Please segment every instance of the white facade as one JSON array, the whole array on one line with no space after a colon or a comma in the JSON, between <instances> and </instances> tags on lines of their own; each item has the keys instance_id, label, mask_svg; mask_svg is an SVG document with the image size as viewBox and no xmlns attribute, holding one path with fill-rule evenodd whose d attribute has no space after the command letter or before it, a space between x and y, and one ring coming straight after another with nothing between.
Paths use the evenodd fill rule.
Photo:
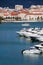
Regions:
<instances>
[{"instance_id":1,"label":"white facade","mask_svg":"<svg viewBox=\"0 0 43 65\"><path fill-rule=\"evenodd\" d=\"M38 16L39 18L42 17L43 19L43 15L26 15L25 18L27 20L36 20L37 21Z\"/></svg>"},{"instance_id":2,"label":"white facade","mask_svg":"<svg viewBox=\"0 0 43 65\"><path fill-rule=\"evenodd\" d=\"M25 13L22 13L18 14L18 17L21 17L22 21L24 19L26 14Z\"/></svg>"},{"instance_id":3,"label":"white facade","mask_svg":"<svg viewBox=\"0 0 43 65\"><path fill-rule=\"evenodd\" d=\"M5 15L2 13L0 13L0 16L3 17Z\"/></svg>"},{"instance_id":4,"label":"white facade","mask_svg":"<svg viewBox=\"0 0 43 65\"><path fill-rule=\"evenodd\" d=\"M15 10L18 10L16 11L23 9L23 5L15 5Z\"/></svg>"},{"instance_id":5,"label":"white facade","mask_svg":"<svg viewBox=\"0 0 43 65\"><path fill-rule=\"evenodd\" d=\"M42 8L43 8L43 5L31 5L30 8L32 9L37 8L35 9Z\"/></svg>"}]
</instances>

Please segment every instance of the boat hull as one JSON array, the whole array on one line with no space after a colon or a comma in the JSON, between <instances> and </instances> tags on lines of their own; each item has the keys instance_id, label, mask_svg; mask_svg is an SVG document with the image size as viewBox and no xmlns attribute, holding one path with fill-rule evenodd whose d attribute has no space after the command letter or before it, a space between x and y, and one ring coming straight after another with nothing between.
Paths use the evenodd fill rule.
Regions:
<instances>
[{"instance_id":1,"label":"boat hull","mask_svg":"<svg viewBox=\"0 0 43 65\"><path fill-rule=\"evenodd\" d=\"M42 52L39 50L25 50L21 53L23 53L23 55L35 54L40 54Z\"/></svg>"}]
</instances>

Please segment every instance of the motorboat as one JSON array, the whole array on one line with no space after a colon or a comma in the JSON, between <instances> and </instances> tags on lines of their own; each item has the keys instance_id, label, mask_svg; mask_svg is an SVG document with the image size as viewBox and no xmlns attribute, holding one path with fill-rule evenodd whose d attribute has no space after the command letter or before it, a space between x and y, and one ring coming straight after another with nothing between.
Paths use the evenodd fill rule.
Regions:
<instances>
[{"instance_id":1,"label":"motorboat","mask_svg":"<svg viewBox=\"0 0 43 65\"><path fill-rule=\"evenodd\" d=\"M33 46L38 47L39 47L39 49L43 47L43 43L36 45Z\"/></svg>"},{"instance_id":2,"label":"motorboat","mask_svg":"<svg viewBox=\"0 0 43 65\"><path fill-rule=\"evenodd\" d=\"M36 35L36 31L34 31L34 28L29 28L27 29L23 29L19 31L17 31L18 34L25 37L29 37L34 35L35 36Z\"/></svg>"},{"instance_id":3,"label":"motorboat","mask_svg":"<svg viewBox=\"0 0 43 65\"><path fill-rule=\"evenodd\" d=\"M28 37L30 36L31 40L35 41L39 41L43 42L43 28L42 30L36 31L32 31L31 34L27 33L27 34L24 35Z\"/></svg>"},{"instance_id":4,"label":"motorboat","mask_svg":"<svg viewBox=\"0 0 43 65\"><path fill-rule=\"evenodd\" d=\"M35 45L33 47L29 47L31 48L27 50L23 49L22 52L23 55L35 54L42 54L43 52L43 43L39 43L41 44Z\"/></svg>"},{"instance_id":5,"label":"motorboat","mask_svg":"<svg viewBox=\"0 0 43 65\"><path fill-rule=\"evenodd\" d=\"M40 29L36 28L27 28L29 29L24 28L21 30L16 32L21 36L25 36L23 37L29 38L27 37L31 38L31 40L43 41L43 27L42 29L38 28Z\"/></svg>"},{"instance_id":6,"label":"motorboat","mask_svg":"<svg viewBox=\"0 0 43 65\"><path fill-rule=\"evenodd\" d=\"M43 42L43 34L39 35L41 34L38 34L34 35L30 36L30 37L32 41L36 41Z\"/></svg>"},{"instance_id":7,"label":"motorboat","mask_svg":"<svg viewBox=\"0 0 43 65\"><path fill-rule=\"evenodd\" d=\"M42 42L43 42L43 28L38 32L37 33L38 36L36 36L36 39Z\"/></svg>"},{"instance_id":8,"label":"motorboat","mask_svg":"<svg viewBox=\"0 0 43 65\"><path fill-rule=\"evenodd\" d=\"M36 37L37 35L37 34L31 31L30 33L30 31L26 31L24 34L25 37Z\"/></svg>"},{"instance_id":9,"label":"motorboat","mask_svg":"<svg viewBox=\"0 0 43 65\"><path fill-rule=\"evenodd\" d=\"M36 46L32 47L28 50L22 50L22 54L24 55L35 54L40 54L41 53L41 49L40 51L39 47L34 47Z\"/></svg>"},{"instance_id":10,"label":"motorboat","mask_svg":"<svg viewBox=\"0 0 43 65\"><path fill-rule=\"evenodd\" d=\"M30 28L28 29L22 34L26 37L39 37L39 33L38 35L37 32L41 31L37 29L39 28Z\"/></svg>"},{"instance_id":11,"label":"motorboat","mask_svg":"<svg viewBox=\"0 0 43 65\"><path fill-rule=\"evenodd\" d=\"M22 24L22 26L29 26L31 25L27 23L23 23L25 24Z\"/></svg>"},{"instance_id":12,"label":"motorboat","mask_svg":"<svg viewBox=\"0 0 43 65\"><path fill-rule=\"evenodd\" d=\"M42 34L43 36L43 28L41 29L39 29L41 30L36 33L41 35Z\"/></svg>"},{"instance_id":13,"label":"motorboat","mask_svg":"<svg viewBox=\"0 0 43 65\"><path fill-rule=\"evenodd\" d=\"M28 28L30 29L23 28L22 30L18 31L15 32L20 35L21 36L27 37L25 35L25 32L27 34L30 30L31 32L33 28Z\"/></svg>"},{"instance_id":14,"label":"motorboat","mask_svg":"<svg viewBox=\"0 0 43 65\"><path fill-rule=\"evenodd\" d=\"M35 39L39 40L36 38L39 38L41 35L37 33L38 31L32 29L30 30L28 32L28 30L24 32L24 36L28 38L29 37L34 40Z\"/></svg>"},{"instance_id":15,"label":"motorboat","mask_svg":"<svg viewBox=\"0 0 43 65\"><path fill-rule=\"evenodd\" d=\"M40 36L36 38L38 40L42 42L43 42L43 36L40 35Z\"/></svg>"},{"instance_id":16,"label":"motorboat","mask_svg":"<svg viewBox=\"0 0 43 65\"><path fill-rule=\"evenodd\" d=\"M43 43L40 44L34 46L37 47L38 47L43 54Z\"/></svg>"},{"instance_id":17,"label":"motorboat","mask_svg":"<svg viewBox=\"0 0 43 65\"><path fill-rule=\"evenodd\" d=\"M21 36L23 36L23 34L26 30L26 28L21 29L23 30L17 31L15 32Z\"/></svg>"}]
</instances>

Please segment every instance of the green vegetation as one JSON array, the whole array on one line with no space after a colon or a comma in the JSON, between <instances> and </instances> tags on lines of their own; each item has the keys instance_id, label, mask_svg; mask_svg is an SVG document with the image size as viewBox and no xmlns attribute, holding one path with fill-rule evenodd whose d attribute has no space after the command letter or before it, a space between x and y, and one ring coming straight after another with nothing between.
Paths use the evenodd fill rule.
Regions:
<instances>
[{"instance_id":1,"label":"green vegetation","mask_svg":"<svg viewBox=\"0 0 43 65\"><path fill-rule=\"evenodd\" d=\"M3 19L4 21L4 18L0 16L0 23L1 23Z\"/></svg>"},{"instance_id":2,"label":"green vegetation","mask_svg":"<svg viewBox=\"0 0 43 65\"><path fill-rule=\"evenodd\" d=\"M16 22L17 21L21 21L21 17L15 17Z\"/></svg>"}]
</instances>

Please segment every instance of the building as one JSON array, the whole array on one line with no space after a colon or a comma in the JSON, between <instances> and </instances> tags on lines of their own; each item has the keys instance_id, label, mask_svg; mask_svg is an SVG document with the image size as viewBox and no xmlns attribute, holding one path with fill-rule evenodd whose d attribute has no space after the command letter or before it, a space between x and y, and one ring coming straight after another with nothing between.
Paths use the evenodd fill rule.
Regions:
<instances>
[{"instance_id":1,"label":"building","mask_svg":"<svg viewBox=\"0 0 43 65\"><path fill-rule=\"evenodd\" d=\"M5 8L0 8L0 16L5 18L5 20L8 20L13 21L11 20L16 21L14 20L19 21L43 21L43 5L40 6L40 5L35 6L37 5L32 5L29 9L27 8L23 8L23 5L15 5L15 9Z\"/></svg>"},{"instance_id":2,"label":"building","mask_svg":"<svg viewBox=\"0 0 43 65\"><path fill-rule=\"evenodd\" d=\"M15 5L15 10L18 10L16 11L23 9L23 5Z\"/></svg>"}]
</instances>

